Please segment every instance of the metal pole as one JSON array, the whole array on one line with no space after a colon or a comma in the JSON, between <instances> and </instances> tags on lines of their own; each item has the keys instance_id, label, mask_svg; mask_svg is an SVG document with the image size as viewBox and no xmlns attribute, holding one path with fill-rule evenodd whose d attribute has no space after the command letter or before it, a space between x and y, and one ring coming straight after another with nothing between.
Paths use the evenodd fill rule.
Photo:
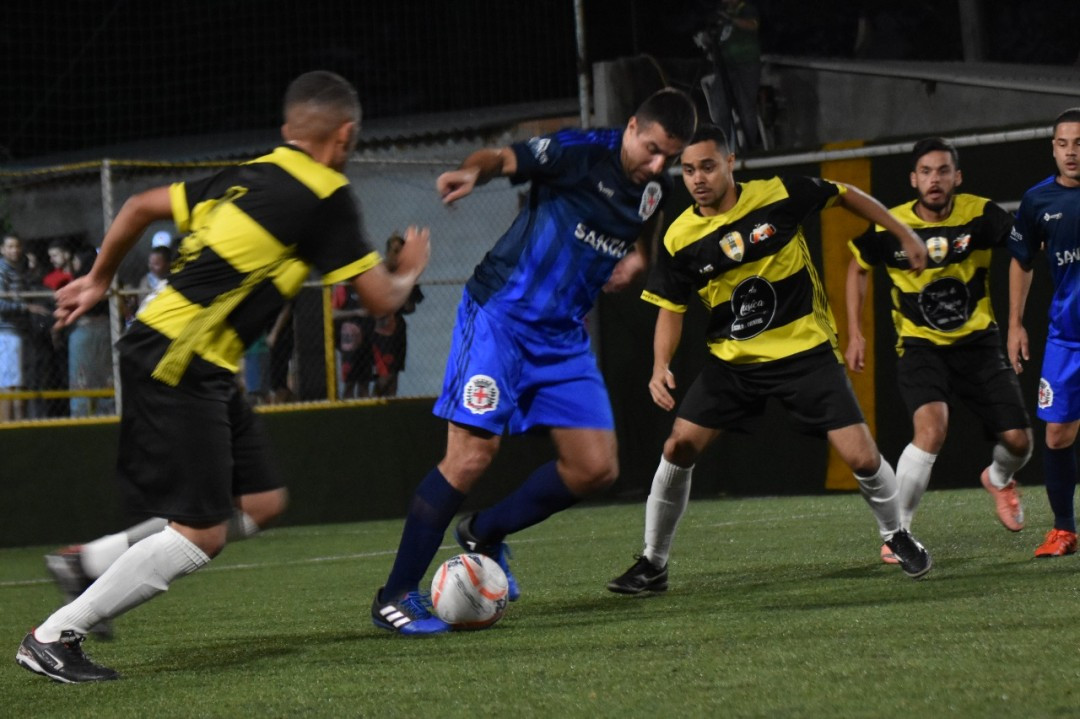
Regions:
<instances>
[{"instance_id":1,"label":"metal pole","mask_svg":"<svg viewBox=\"0 0 1080 719\"><path fill-rule=\"evenodd\" d=\"M114 274L110 287L109 306L109 317L115 411L119 415L121 411L121 386L119 374L120 360L117 345L121 332L122 318L118 304L121 300L117 292L119 286L117 278ZM103 228L103 237L111 225L115 214L111 167L111 161L107 158L102 161L101 172Z\"/></svg>"},{"instance_id":2,"label":"metal pole","mask_svg":"<svg viewBox=\"0 0 1080 719\"><path fill-rule=\"evenodd\" d=\"M580 112L580 124L582 128L590 127L590 87L586 48L584 8L584 0L574 0L578 80L578 88Z\"/></svg>"}]
</instances>

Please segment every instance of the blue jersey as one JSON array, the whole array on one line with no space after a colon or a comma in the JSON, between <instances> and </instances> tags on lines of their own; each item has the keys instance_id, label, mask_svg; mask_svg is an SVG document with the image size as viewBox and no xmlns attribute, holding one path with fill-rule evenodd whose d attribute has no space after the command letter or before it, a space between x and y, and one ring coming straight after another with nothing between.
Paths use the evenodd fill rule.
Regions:
<instances>
[{"instance_id":1,"label":"blue jersey","mask_svg":"<svg viewBox=\"0 0 1080 719\"><path fill-rule=\"evenodd\" d=\"M667 178L658 178L639 185L628 179L620 160L622 129L565 130L512 145L517 161L517 172L510 180L516 184L532 181L527 201L515 221L480 262L466 286L469 294L491 317L527 326L529 331L549 337L580 333L585 317L619 260L632 250L646 222L658 208L669 185Z\"/></svg>"},{"instance_id":2,"label":"blue jersey","mask_svg":"<svg viewBox=\"0 0 1080 719\"><path fill-rule=\"evenodd\" d=\"M1080 188L1065 188L1050 177L1029 189L1023 197L1008 244L1009 251L1025 268L1029 268L1040 249L1044 249L1049 263L1054 291L1049 311L1049 324L1048 339L1063 342L1080 344L1080 266Z\"/></svg>"}]
</instances>

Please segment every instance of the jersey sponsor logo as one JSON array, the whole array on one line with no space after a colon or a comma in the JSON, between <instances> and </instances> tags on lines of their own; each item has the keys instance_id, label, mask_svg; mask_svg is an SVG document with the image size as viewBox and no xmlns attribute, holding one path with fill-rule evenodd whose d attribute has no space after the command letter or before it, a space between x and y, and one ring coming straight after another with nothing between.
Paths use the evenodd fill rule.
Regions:
<instances>
[{"instance_id":1,"label":"jersey sponsor logo","mask_svg":"<svg viewBox=\"0 0 1080 719\"><path fill-rule=\"evenodd\" d=\"M971 234L965 234L959 236L953 240L952 245L953 252L959 254L966 252L969 248L971 243Z\"/></svg>"},{"instance_id":2,"label":"jersey sponsor logo","mask_svg":"<svg viewBox=\"0 0 1080 719\"><path fill-rule=\"evenodd\" d=\"M932 261L936 263L940 263L944 260L948 253L949 243L946 237L937 236L926 239L927 252Z\"/></svg>"},{"instance_id":3,"label":"jersey sponsor logo","mask_svg":"<svg viewBox=\"0 0 1080 719\"><path fill-rule=\"evenodd\" d=\"M1038 407L1042 409L1050 408L1053 404L1054 396L1054 390L1048 381L1044 378L1040 378L1038 393Z\"/></svg>"},{"instance_id":4,"label":"jersey sponsor logo","mask_svg":"<svg viewBox=\"0 0 1080 719\"><path fill-rule=\"evenodd\" d=\"M946 277L935 280L924 287L920 292L918 298L919 308L927 324L939 331L952 331L962 327L969 317L969 293L967 285L958 279L950 277Z\"/></svg>"},{"instance_id":5,"label":"jersey sponsor logo","mask_svg":"<svg viewBox=\"0 0 1080 719\"><path fill-rule=\"evenodd\" d=\"M894 251L893 255L895 263L901 264L908 261L908 256L905 250L901 250Z\"/></svg>"},{"instance_id":6,"label":"jersey sponsor logo","mask_svg":"<svg viewBox=\"0 0 1080 719\"><path fill-rule=\"evenodd\" d=\"M1011 241L1022 242L1024 239L1022 234L1014 226L1010 232L1009 238Z\"/></svg>"},{"instance_id":7,"label":"jersey sponsor logo","mask_svg":"<svg viewBox=\"0 0 1080 719\"><path fill-rule=\"evenodd\" d=\"M708 263L699 269L699 274L703 275L711 272L716 268L710 263Z\"/></svg>"},{"instance_id":8,"label":"jersey sponsor logo","mask_svg":"<svg viewBox=\"0 0 1080 719\"><path fill-rule=\"evenodd\" d=\"M614 190L604 185L603 181L599 181L597 188L600 193L609 199L613 197L614 193Z\"/></svg>"},{"instance_id":9,"label":"jersey sponsor logo","mask_svg":"<svg viewBox=\"0 0 1080 719\"><path fill-rule=\"evenodd\" d=\"M532 153L540 165L546 164L549 160L547 152L550 146L550 139L541 137L532 137L527 143Z\"/></svg>"},{"instance_id":10,"label":"jersey sponsor logo","mask_svg":"<svg viewBox=\"0 0 1080 719\"><path fill-rule=\"evenodd\" d=\"M1080 249L1072 249L1070 250L1059 251L1055 252L1056 262L1058 267L1080 261Z\"/></svg>"},{"instance_id":11,"label":"jersey sponsor logo","mask_svg":"<svg viewBox=\"0 0 1080 719\"><path fill-rule=\"evenodd\" d=\"M1053 214L1046 212L1043 217L1044 222L1048 222L1052 220L1057 220L1062 218L1064 213L1060 212Z\"/></svg>"},{"instance_id":12,"label":"jersey sponsor logo","mask_svg":"<svg viewBox=\"0 0 1080 719\"><path fill-rule=\"evenodd\" d=\"M463 394L463 404L471 413L479 415L495 410L498 406L500 391L495 380L487 375L474 375L467 381Z\"/></svg>"},{"instance_id":13,"label":"jersey sponsor logo","mask_svg":"<svg viewBox=\"0 0 1080 719\"><path fill-rule=\"evenodd\" d=\"M775 226L769 223L765 223L755 227L750 234L750 240L751 244L756 244L774 236L777 230Z\"/></svg>"},{"instance_id":14,"label":"jersey sponsor logo","mask_svg":"<svg viewBox=\"0 0 1080 719\"><path fill-rule=\"evenodd\" d=\"M630 248L630 243L624 240L593 231L582 223L578 223L575 229L575 237L589 245L599 252L621 259L626 255Z\"/></svg>"},{"instance_id":15,"label":"jersey sponsor logo","mask_svg":"<svg viewBox=\"0 0 1080 719\"><path fill-rule=\"evenodd\" d=\"M660 184L655 181L651 181L646 186L644 190L638 212L639 216L642 220L648 220L659 206L662 196L662 189Z\"/></svg>"},{"instance_id":16,"label":"jersey sponsor logo","mask_svg":"<svg viewBox=\"0 0 1080 719\"><path fill-rule=\"evenodd\" d=\"M777 298L775 289L767 280L759 276L754 276L743 281L734 289L731 299L731 306L735 317L731 326L731 337L736 340L746 340L754 337L769 328L777 310Z\"/></svg>"},{"instance_id":17,"label":"jersey sponsor logo","mask_svg":"<svg viewBox=\"0 0 1080 719\"><path fill-rule=\"evenodd\" d=\"M745 244L742 235L737 231L732 231L723 236L719 242L720 249L727 257L736 262L740 262L744 258Z\"/></svg>"}]
</instances>

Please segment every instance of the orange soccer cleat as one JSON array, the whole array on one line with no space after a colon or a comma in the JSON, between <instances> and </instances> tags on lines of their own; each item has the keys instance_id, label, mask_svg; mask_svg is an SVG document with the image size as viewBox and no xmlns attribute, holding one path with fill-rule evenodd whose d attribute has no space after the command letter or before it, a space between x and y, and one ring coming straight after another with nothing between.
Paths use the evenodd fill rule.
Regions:
<instances>
[{"instance_id":1,"label":"orange soccer cleat","mask_svg":"<svg viewBox=\"0 0 1080 719\"><path fill-rule=\"evenodd\" d=\"M1024 526L1024 514L1019 491L1015 479L1010 481L1004 489L998 489L989 480L989 467L984 469L980 477L982 485L994 498L997 516L1002 524L1008 529L1015 532L1022 530Z\"/></svg>"},{"instance_id":2,"label":"orange soccer cleat","mask_svg":"<svg viewBox=\"0 0 1080 719\"><path fill-rule=\"evenodd\" d=\"M1048 532L1044 541L1035 551L1035 556L1039 558L1065 556L1063 555L1074 554L1077 550L1077 533L1064 530L1060 530L1055 528Z\"/></svg>"}]
</instances>

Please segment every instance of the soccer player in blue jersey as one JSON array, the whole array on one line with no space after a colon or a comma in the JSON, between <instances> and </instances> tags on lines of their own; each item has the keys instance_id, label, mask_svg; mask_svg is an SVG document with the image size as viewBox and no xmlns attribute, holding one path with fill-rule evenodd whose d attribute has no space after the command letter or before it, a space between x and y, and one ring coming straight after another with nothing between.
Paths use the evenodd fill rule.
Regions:
<instances>
[{"instance_id":1,"label":"soccer player in blue jersey","mask_svg":"<svg viewBox=\"0 0 1080 719\"><path fill-rule=\"evenodd\" d=\"M1077 548L1074 496L1078 473L1074 445L1080 425L1080 258L1080 106L1061 113L1055 120L1051 146L1058 173L1031 188L1024 194L1008 244L1012 257L1010 268L1010 305L1007 349L1010 362L1018 374L1023 370L1022 362L1030 358L1027 332L1023 325L1023 316L1032 278L1032 264L1040 249L1044 249L1049 263L1054 291L1049 310L1049 324L1038 394L1037 415L1046 422L1044 466L1046 491L1054 517L1054 525L1035 552L1035 557L1052 557L1075 553Z\"/></svg>"},{"instance_id":2,"label":"soccer player in blue jersey","mask_svg":"<svg viewBox=\"0 0 1080 719\"><path fill-rule=\"evenodd\" d=\"M670 185L663 171L693 133L697 119L692 100L679 90L666 89L649 96L623 129L565 130L506 147L476 151L458 169L440 175L436 187L446 204L453 203L495 177L509 177L513 183L531 182L527 201L513 224L477 266L460 302L443 388L433 412L449 422L445 456L420 483L411 502L393 569L372 603L374 625L403 635L444 633L450 626L430 614L428 600L418 587L465 495L494 460L503 432L517 434L541 427L550 431L558 458L536 469L513 493L491 508L465 516L456 527L455 536L465 549L490 555L508 572L510 600L519 597L518 583L509 571L504 537L541 521L611 484L617 476L616 440L609 397L589 346L584 319L602 288L619 289L645 267L643 240L659 221L659 206Z\"/></svg>"}]
</instances>

